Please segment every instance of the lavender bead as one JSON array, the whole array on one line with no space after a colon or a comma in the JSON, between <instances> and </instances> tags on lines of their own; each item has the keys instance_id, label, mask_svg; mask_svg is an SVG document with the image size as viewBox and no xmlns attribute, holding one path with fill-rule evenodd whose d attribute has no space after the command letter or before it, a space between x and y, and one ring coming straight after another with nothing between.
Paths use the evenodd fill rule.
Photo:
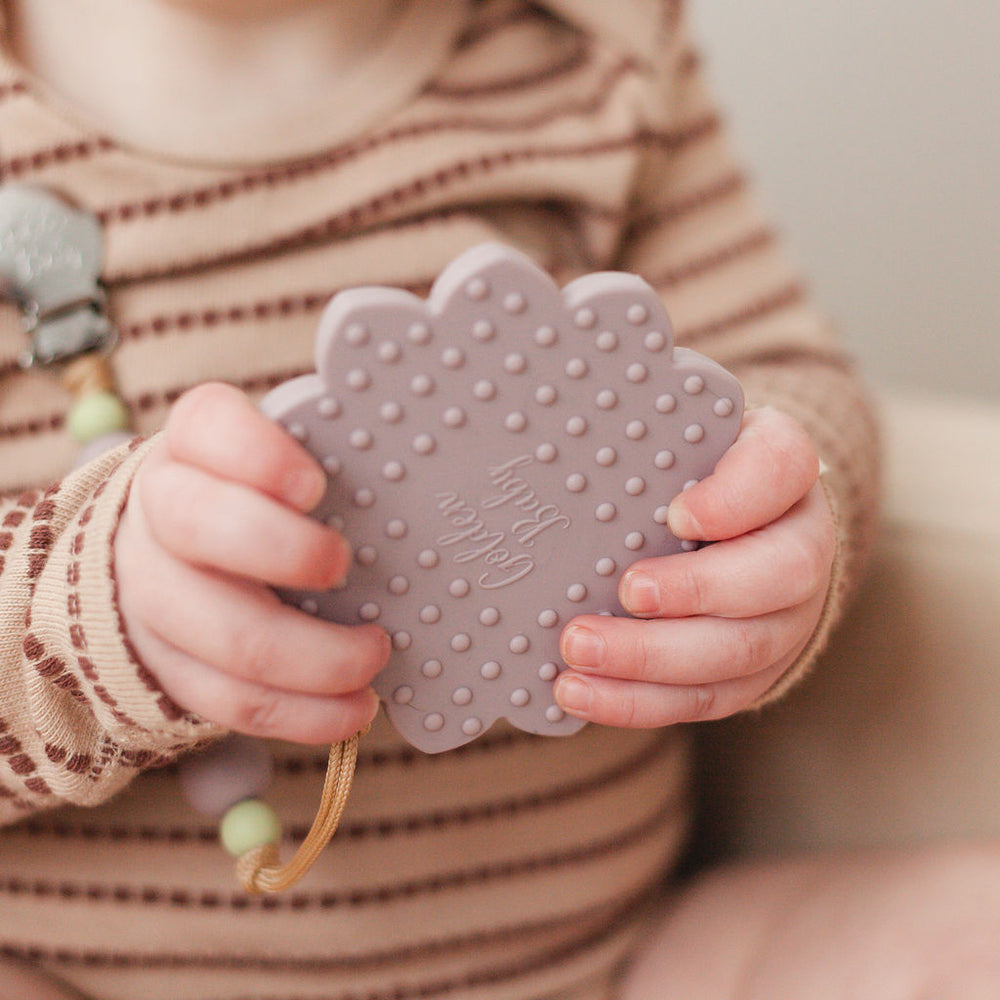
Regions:
<instances>
[{"instance_id":1,"label":"lavender bead","mask_svg":"<svg viewBox=\"0 0 1000 1000\"><path fill-rule=\"evenodd\" d=\"M127 431L113 431L88 442L79 449L74 460L74 468L78 468L97 458L108 451L132 440L135 435Z\"/></svg>"},{"instance_id":2,"label":"lavender bead","mask_svg":"<svg viewBox=\"0 0 1000 1000\"><path fill-rule=\"evenodd\" d=\"M270 784L273 774L273 760L265 745L257 739L234 733L203 752L184 758L179 764L179 782L183 795L196 810L211 816L222 816L235 804L245 799L262 795Z\"/></svg>"}]
</instances>

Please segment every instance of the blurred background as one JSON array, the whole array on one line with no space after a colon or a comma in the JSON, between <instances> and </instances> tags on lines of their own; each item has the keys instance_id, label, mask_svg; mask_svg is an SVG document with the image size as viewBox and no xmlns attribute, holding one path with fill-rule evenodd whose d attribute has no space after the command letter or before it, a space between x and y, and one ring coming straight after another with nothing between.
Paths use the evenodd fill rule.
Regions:
<instances>
[{"instance_id":1,"label":"blurred background","mask_svg":"<svg viewBox=\"0 0 1000 1000\"><path fill-rule=\"evenodd\" d=\"M874 382L887 388L1000 400L1000 47L1000 6L990 0L802 0L796 3L751 4L741 0L693 0L692 10L707 65L736 141L770 213L781 224L820 301L839 324Z\"/></svg>"}]
</instances>

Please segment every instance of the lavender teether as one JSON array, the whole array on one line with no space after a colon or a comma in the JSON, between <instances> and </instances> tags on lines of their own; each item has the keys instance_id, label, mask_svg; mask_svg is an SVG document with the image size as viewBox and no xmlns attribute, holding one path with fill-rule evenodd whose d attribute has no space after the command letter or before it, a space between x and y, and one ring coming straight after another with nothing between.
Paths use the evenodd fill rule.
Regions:
<instances>
[{"instance_id":1,"label":"lavender teether","mask_svg":"<svg viewBox=\"0 0 1000 1000\"><path fill-rule=\"evenodd\" d=\"M315 515L340 529L353 545L356 559L345 588L327 592L283 592L282 597L309 613L346 623L377 622L391 633L395 653L375 683L393 724L413 746L434 753L468 743L503 716L521 730L567 736L584 725L554 704L551 685L562 668L557 645L562 626L579 612L623 613L616 596L620 575L635 559L680 551L684 546L666 528L666 506L685 486L708 475L738 433L744 400L738 381L721 367L692 350L673 348L668 317L653 290L634 274L595 272L560 289L524 255L488 243L462 254L440 274L426 302L398 289L373 287L345 290L328 304L316 338L316 373L291 380L269 393L261 406L314 454L328 471L330 486Z\"/></svg>"}]
</instances>

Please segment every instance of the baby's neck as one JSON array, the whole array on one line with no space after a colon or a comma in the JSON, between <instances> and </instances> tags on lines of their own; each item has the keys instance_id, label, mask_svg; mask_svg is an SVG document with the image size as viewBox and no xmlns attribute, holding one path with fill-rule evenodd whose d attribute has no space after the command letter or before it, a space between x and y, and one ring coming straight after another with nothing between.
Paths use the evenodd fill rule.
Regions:
<instances>
[{"instance_id":1,"label":"baby's neck","mask_svg":"<svg viewBox=\"0 0 1000 1000\"><path fill-rule=\"evenodd\" d=\"M301 153L322 126L321 114L329 121L332 95L345 90L344 113L350 118L365 95L359 94L354 72L377 47L403 5L397 0L133 0L8 0L9 43L15 56L55 94L101 128L127 143L185 159L224 161L276 159Z\"/></svg>"}]
</instances>

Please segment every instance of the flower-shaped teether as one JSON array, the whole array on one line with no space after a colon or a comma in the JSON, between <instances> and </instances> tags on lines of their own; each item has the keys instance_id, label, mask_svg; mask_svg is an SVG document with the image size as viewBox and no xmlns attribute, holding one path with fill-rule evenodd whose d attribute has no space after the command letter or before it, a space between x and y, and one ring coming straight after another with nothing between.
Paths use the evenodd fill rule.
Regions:
<instances>
[{"instance_id":1,"label":"flower-shaped teether","mask_svg":"<svg viewBox=\"0 0 1000 1000\"><path fill-rule=\"evenodd\" d=\"M669 320L655 292L637 276L614 272L590 274L560 289L527 256L487 243L462 254L440 274L426 302L397 288L371 287L342 291L326 308L316 340L316 373L291 380L270 392L261 405L320 460L329 475L329 488L315 515L338 527L354 547L355 563L344 588L326 592L284 592L282 596L309 613L345 623L378 622L392 635L394 653L375 685L397 730L416 747L432 753L468 743L501 717L523 730L546 735L570 735L584 723L563 714L552 698L552 683L563 667L557 650L561 628L579 612L623 614L616 595L620 574L637 558L679 552L684 546L666 528L666 506L685 487L709 474L738 433L744 403L739 383L726 370L694 351L673 347Z\"/></svg>"}]
</instances>

